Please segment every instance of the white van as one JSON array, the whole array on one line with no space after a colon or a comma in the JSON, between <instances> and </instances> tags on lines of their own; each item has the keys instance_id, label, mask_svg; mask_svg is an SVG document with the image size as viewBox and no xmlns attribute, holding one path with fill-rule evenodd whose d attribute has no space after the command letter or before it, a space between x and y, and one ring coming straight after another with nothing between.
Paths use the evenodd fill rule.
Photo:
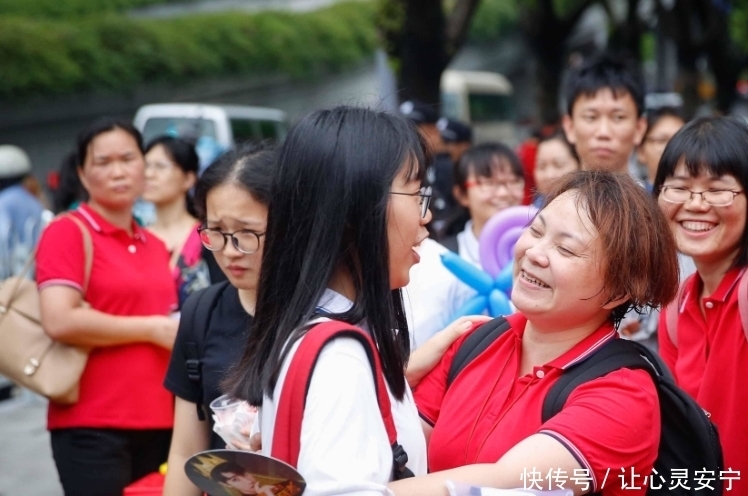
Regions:
<instances>
[{"instance_id":1,"label":"white van","mask_svg":"<svg viewBox=\"0 0 748 496\"><path fill-rule=\"evenodd\" d=\"M463 71L447 70L442 73L441 84L441 95L442 113L446 116L470 124L473 130L473 142L477 144L489 141L499 141L513 147L518 144L517 128L514 122L513 87L507 78L499 73L475 71Z\"/></svg>"},{"instance_id":2,"label":"white van","mask_svg":"<svg viewBox=\"0 0 748 496\"><path fill-rule=\"evenodd\" d=\"M288 127L288 118L285 112L278 109L233 105L186 103L168 103L143 105L137 112L134 119L134 126L141 131L145 143L159 136L168 135L191 138L196 140L198 153L201 159L201 168L205 167L222 151L240 142L270 140L281 142L285 139Z\"/></svg>"}]
</instances>

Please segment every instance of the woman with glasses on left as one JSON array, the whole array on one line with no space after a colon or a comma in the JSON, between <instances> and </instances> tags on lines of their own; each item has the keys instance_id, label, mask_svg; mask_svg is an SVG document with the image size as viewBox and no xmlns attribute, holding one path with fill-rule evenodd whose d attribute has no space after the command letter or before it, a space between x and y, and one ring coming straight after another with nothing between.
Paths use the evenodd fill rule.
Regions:
<instances>
[{"instance_id":1,"label":"woman with glasses on left","mask_svg":"<svg viewBox=\"0 0 748 496\"><path fill-rule=\"evenodd\" d=\"M201 225L197 231L204 246L211 251L228 281L198 292L189 297L185 303L165 383L166 388L176 395L173 439L169 454L164 496L202 495L201 491L188 480L182 467L189 457L203 450L224 448L226 444L212 429L209 404L222 394L220 384L227 370L241 358L241 351L252 326L268 211L271 177L274 169L275 155L273 151L252 145L244 145L221 156L205 170L196 186L195 201ZM186 362L191 359L198 359L201 366L199 382L190 379L191 372ZM207 328L199 328L204 322L198 315L201 308L208 309ZM208 420L200 420L197 410L201 408ZM241 439L231 444L241 447Z\"/></svg>"}]
</instances>

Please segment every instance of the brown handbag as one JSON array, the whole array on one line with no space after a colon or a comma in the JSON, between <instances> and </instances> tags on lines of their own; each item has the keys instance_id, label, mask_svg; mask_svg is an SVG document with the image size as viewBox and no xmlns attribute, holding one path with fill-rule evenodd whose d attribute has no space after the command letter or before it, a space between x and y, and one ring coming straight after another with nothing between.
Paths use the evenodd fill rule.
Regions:
<instances>
[{"instance_id":1,"label":"brown handbag","mask_svg":"<svg viewBox=\"0 0 748 496\"><path fill-rule=\"evenodd\" d=\"M79 347L67 345L54 340L45 333L41 322L39 293L35 282L25 277L33 264L36 254L36 248L30 256L20 274L0 282L0 373L18 384L46 397L55 402L65 404L72 404L78 401L79 382L86 365L88 350ZM90 233L80 220L72 215L66 215L78 225L83 236L85 259L85 271L83 289L85 295L88 288L93 260L93 245Z\"/></svg>"}]
</instances>

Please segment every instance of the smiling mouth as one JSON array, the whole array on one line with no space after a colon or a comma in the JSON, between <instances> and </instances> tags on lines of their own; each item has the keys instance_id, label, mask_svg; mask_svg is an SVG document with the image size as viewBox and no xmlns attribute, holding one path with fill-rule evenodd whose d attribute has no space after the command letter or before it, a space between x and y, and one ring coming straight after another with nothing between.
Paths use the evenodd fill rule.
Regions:
<instances>
[{"instance_id":1,"label":"smiling mouth","mask_svg":"<svg viewBox=\"0 0 748 496\"><path fill-rule=\"evenodd\" d=\"M683 221L679 223L683 229L690 232L696 232L698 233L703 232L707 232L715 228L716 224L710 222L698 221Z\"/></svg>"},{"instance_id":2,"label":"smiling mouth","mask_svg":"<svg viewBox=\"0 0 748 496\"><path fill-rule=\"evenodd\" d=\"M525 281L540 288L546 289L550 289L550 286L539 280L535 278L530 276L522 269L520 272L520 277Z\"/></svg>"}]
</instances>

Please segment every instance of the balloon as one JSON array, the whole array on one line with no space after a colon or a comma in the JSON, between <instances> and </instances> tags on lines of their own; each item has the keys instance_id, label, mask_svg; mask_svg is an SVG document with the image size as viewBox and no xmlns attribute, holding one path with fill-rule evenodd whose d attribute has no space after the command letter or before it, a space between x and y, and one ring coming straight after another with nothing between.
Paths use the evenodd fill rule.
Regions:
<instances>
[{"instance_id":1,"label":"balloon","mask_svg":"<svg viewBox=\"0 0 748 496\"><path fill-rule=\"evenodd\" d=\"M489 294L489 301L490 315L496 317L509 315L513 312L507 296L502 291L495 289Z\"/></svg>"},{"instance_id":2,"label":"balloon","mask_svg":"<svg viewBox=\"0 0 748 496\"><path fill-rule=\"evenodd\" d=\"M512 259L511 253L507 259L506 252L509 246L513 246L519 236L515 234L527 226L537 211L536 207L528 206L515 206L500 211L489 219L482 231L479 242L479 253L481 265L486 272L493 278L497 276L508 261ZM500 244L504 251L504 255L499 255L500 240L505 236L511 238ZM520 230L511 232L515 227ZM514 236L514 244L510 241Z\"/></svg>"},{"instance_id":3,"label":"balloon","mask_svg":"<svg viewBox=\"0 0 748 496\"><path fill-rule=\"evenodd\" d=\"M507 230L499 239L495 248L497 260L502 270L514 260L514 247L524 231L525 227L516 227Z\"/></svg>"},{"instance_id":4,"label":"balloon","mask_svg":"<svg viewBox=\"0 0 748 496\"><path fill-rule=\"evenodd\" d=\"M478 291L479 294L488 294L494 286L494 282L490 276L464 259L454 252L448 251L440 255L443 264L448 269L462 281Z\"/></svg>"},{"instance_id":5,"label":"balloon","mask_svg":"<svg viewBox=\"0 0 748 496\"><path fill-rule=\"evenodd\" d=\"M488 305L488 298L483 295L478 295L471 298L460 307L452 318L453 321L462 316L482 314Z\"/></svg>"},{"instance_id":6,"label":"balloon","mask_svg":"<svg viewBox=\"0 0 748 496\"><path fill-rule=\"evenodd\" d=\"M494 287L504 292L508 295L510 295L514 277L513 270L513 263L509 263L504 267L494 281Z\"/></svg>"}]
</instances>

